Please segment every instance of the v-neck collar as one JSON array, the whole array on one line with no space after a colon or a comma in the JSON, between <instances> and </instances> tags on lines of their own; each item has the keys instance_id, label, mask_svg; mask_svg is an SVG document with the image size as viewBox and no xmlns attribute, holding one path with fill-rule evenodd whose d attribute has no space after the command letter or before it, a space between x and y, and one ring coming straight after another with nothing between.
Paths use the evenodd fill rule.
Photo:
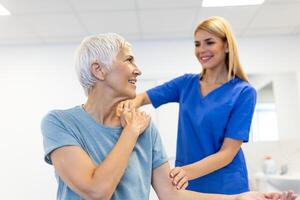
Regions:
<instances>
[{"instance_id":1,"label":"v-neck collar","mask_svg":"<svg viewBox=\"0 0 300 200\"><path fill-rule=\"evenodd\" d=\"M197 84L197 88L199 95L200 99L203 100L207 98L207 97L212 95L212 94L225 87L231 83L238 78L235 76L230 80L217 87L204 96L203 95L201 89L201 81L200 83L201 76L201 72L198 76L198 78L196 82Z\"/></svg>"}]
</instances>

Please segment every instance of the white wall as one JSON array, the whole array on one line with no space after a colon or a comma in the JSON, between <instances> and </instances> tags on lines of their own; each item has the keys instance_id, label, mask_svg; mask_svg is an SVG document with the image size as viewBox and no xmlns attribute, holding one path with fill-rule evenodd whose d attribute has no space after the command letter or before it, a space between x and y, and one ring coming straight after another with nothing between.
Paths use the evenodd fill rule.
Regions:
<instances>
[{"instance_id":1,"label":"white wall","mask_svg":"<svg viewBox=\"0 0 300 200\"><path fill-rule=\"evenodd\" d=\"M297 82L297 78L296 74L283 73L278 75L274 76L273 81L273 86L275 101L276 110L277 114L279 133L279 138L282 140L287 140L300 139L299 128L299 124L300 120L299 115L300 111L299 106L299 97L298 95L299 91Z\"/></svg>"},{"instance_id":2,"label":"white wall","mask_svg":"<svg viewBox=\"0 0 300 200\"><path fill-rule=\"evenodd\" d=\"M1 198L14 200L18 199L45 200L55 199L56 185L52 167L45 164L43 160L42 140L40 130L40 121L43 115L48 111L55 108L67 108L84 102L84 95L77 80L73 66L73 55L76 45L52 46L0 46L0 88L1 94L0 103L1 107L0 118L1 123L0 128L1 139L0 144L0 155L1 159L0 174L0 188ZM146 89L162 81L186 72L200 72L200 67L193 55L193 40L170 40L168 41L137 41L133 44L137 62L144 73L142 77L144 85L139 87L139 91ZM259 73L300 72L300 50L298 46L300 39L295 37L274 37L272 38L239 38L241 57L246 71L253 73ZM177 114L176 105L171 105L161 108L156 114L151 108L147 108L152 114L158 125L169 155L173 156L175 152ZM296 125L290 132L297 133L298 129ZM299 74L293 83L299 84ZM284 124L288 123L288 119L282 119ZM293 112L293 116L298 117L297 113ZM16 187L18 192L14 191Z\"/></svg>"}]
</instances>

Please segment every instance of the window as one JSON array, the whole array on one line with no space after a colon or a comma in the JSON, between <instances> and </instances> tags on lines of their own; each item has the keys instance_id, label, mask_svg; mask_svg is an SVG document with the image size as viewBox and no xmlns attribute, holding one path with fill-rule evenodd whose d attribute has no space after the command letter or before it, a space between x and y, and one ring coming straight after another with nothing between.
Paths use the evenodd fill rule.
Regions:
<instances>
[{"instance_id":1,"label":"window","mask_svg":"<svg viewBox=\"0 0 300 200\"><path fill-rule=\"evenodd\" d=\"M253 142L260 141L275 141L279 139L278 129L276 112L274 103L257 103L255 111L253 117L251 129L250 133L250 137Z\"/></svg>"}]
</instances>

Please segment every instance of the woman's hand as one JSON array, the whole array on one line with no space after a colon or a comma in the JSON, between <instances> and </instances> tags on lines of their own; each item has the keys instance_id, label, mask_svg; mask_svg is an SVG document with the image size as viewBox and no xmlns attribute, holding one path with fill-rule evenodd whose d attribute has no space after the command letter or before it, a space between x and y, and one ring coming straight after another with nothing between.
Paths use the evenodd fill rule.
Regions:
<instances>
[{"instance_id":1,"label":"woman's hand","mask_svg":"<svg viewBox=\"0 0 300 200\"><path fill-rule=\"evenodd\" d=\"M172 180L172 184L179 190L181 189L185 189L188 185L188 180L189 180L187 175L185 171L182 167L177 167L173 168L170 172L169 175Z\"/></svg>"},{"instance_id":2,"label":"woman's hand","mask_svg":"<svg viewBox=\"0 0 300 200\"><path fill-rule=\"evenodd\" d=\"M120 102L117 107L116 111L116 115L119 116L121 116L121 113L125 110L130 110L134 108L137 108L136 104L134 100L127 100Z\"/></svg>"},{"instance_id":3,"label":"woman's hand","mask_svg":"<svg viewBox=\"0 0 300 200\"><path fill-rule=\"evenodd\" d=\"M268 198L266 198L264 193L258 192L244 192L246 193L242 193L236 196L236 200L265 200Z\"/></svg>"},{"instance_id":4,"label":"woman's hand","mask_svg":"<svg viewBox=\"0 0 300 200\"><path fill-rule=\"evenodd\" d=\"M130 133L136 134L137 138L141 133L145 132L144 131L148 126L150 122L150 116L144 112L141 112L135 109L126 109L124 110L123 110L120 117L121 121L121 124L123 128L129 130Z\"/></svg>"},{"instance_id":5,"label":"woman's hand","mask_svg":"<svg viewBox=\"0 0 300 200\"><path fill-rule=\"evenodd\" d=\"M274 192L270 193L252 192L248 192L240 194L235 197L237 197L236 200L294 200L298 197L297 196L294 192L290 191L286 192Z\"/></svg>"},{"instance_id":6,"label":"woman's hand","mask_svg":"<svg viewBox=\"0 0 300 200\"><path fill-rule=\"evenodd\" d=\"M277 200L294 200L298 197L297 196L293 191L285 191L283 192L282 192L278 193L280 192L265 193L265 197L268 199Z\"/></svg>"}]
</instances>

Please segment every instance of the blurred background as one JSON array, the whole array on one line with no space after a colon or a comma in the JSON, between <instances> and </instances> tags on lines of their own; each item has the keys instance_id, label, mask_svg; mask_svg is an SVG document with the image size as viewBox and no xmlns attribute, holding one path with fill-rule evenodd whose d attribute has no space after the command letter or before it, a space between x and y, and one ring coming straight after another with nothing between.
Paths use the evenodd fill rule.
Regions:
<instances>
[{"instance_id":1,"label":"blurred background","mask_svg":"<svg viewBox=\"0 0 300 200\"><path fill-rule=\"evenodd\" d=\"M73 64L74 51L84 37L92 34L115 32L122 35L133 44L133 49L138 65L143 73L138 82L138 91L140 92L185 73L200 73L201 67L194 55L193 31L196 25L204 18L215 15L223 17L230 22L237 38L241 60L244 67L258 93L257 105L252 124L250 142L243 145L248 165L251 190L273 190L291 188L300 193L300 38L300 0L266 0L260 5L213 7L203 7L201 0L45 0L0 0L0 4L8 10L0 15L0 132L1 136L0 145L1 166L0 171L0 189L1 199L11 199L50 200L56 198L56 182L52 166L47 165L43 160L42 136L40 130L40 120L50 109L63 109L82 104L85 100L84 93L77 79ZM144 108L150 113L160 132L171 162L175 155L178 104L170 104L155 110L150 106ZM263 173L267 167L275 170L267 171L268 175ZM149 199L157 199L153 191Z\"/></svg>"}]
</instances>

